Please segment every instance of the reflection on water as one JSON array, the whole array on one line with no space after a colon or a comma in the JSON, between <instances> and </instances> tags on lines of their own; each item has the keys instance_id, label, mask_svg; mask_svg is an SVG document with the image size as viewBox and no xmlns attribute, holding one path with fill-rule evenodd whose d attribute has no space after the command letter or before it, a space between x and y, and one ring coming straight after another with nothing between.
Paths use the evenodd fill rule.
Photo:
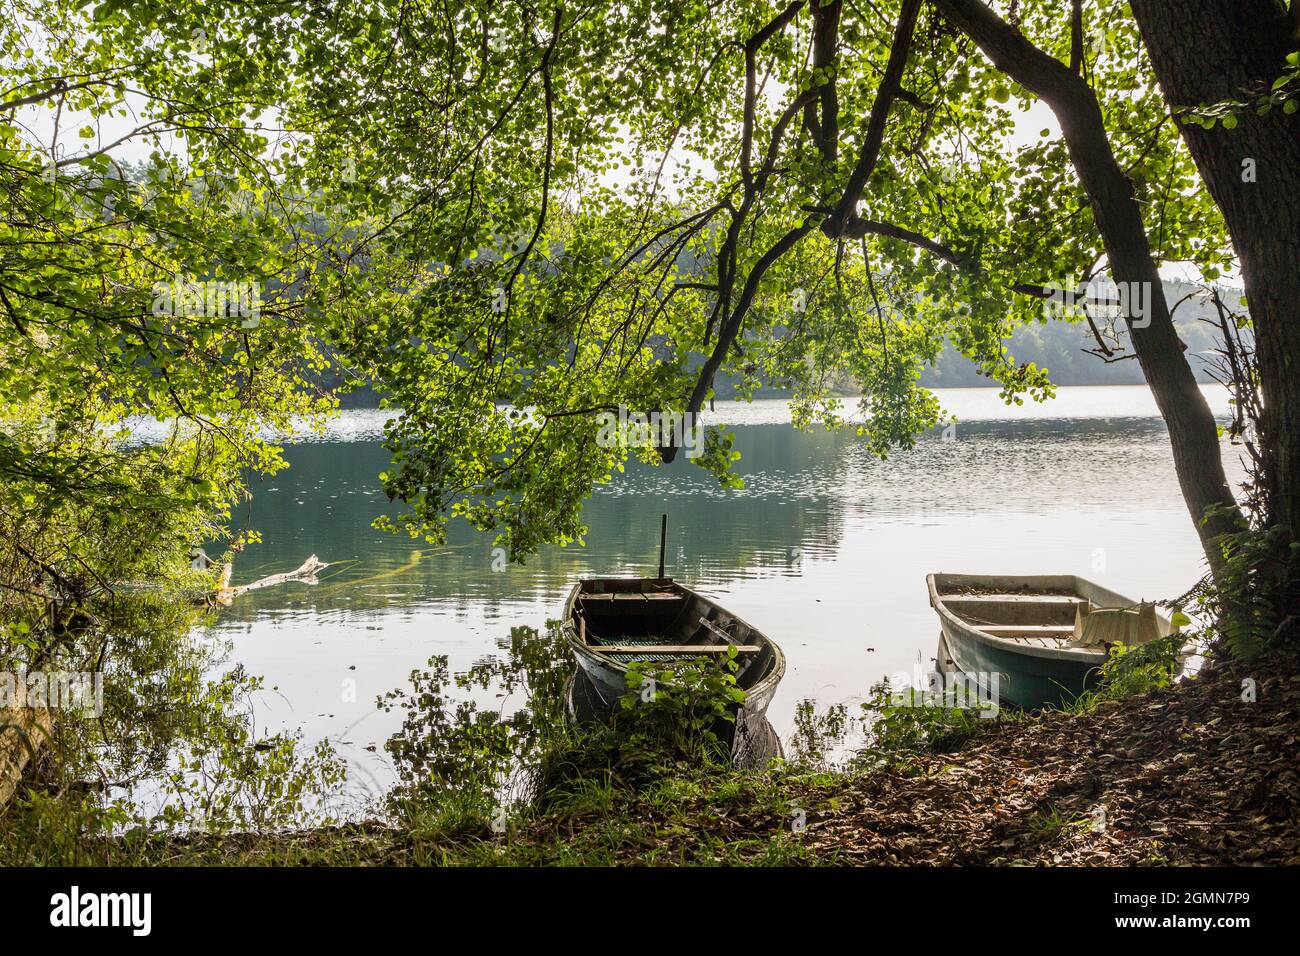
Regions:
<instances>
[{"instance_id":1,"label":"reflection on water","mask_svg":"<svg viewBox=\"0 0 1300 956\"><path fill-rule=\"evenodd\" d=\"M1007 409L991 389L940 391L940 400L959 422L880 462L850 432L794 431L783 402L717 406L713 419L733 423L745 489L725 491L687 460L654 469L634 462L589 501L587 547L548 548L520 568L493 556L491 538L454 525L443 548L375 531L369 523L391 506L375 478L388 462L379 444L383 412L348 412L327 432L286 448L290 468L259 486L244 521L265 539L238 558L235 583L294 568L313 552L332 564L314 588L294 583L245 595L221 613L214 630L233 644L233 657L278 690L262 697L258 717L272 728L301 726L309 743L328 737L362 777L377 784L393 779L382 747L400 720L375 708L376 697L400 686L435 653L448 655L453 669L465 669L493 654L513 626L539 627L557 615L567 586L580 574L652 574L657 560L659 514L669 513L668 573L718 599L783 645L790 667L768 715L785 741L796 737L799 702L855 705L882 675L912 669L918 653L933 655L937 630L923 580L929 571L1080 573L1138 599L1181 594L1200 573L1199 546L1178 489L1164 427L1145 387L1067 388L1049 405ZM1210 393L1217 412L1226 413L1226 395Z\"/></svg>"}]
</instances>

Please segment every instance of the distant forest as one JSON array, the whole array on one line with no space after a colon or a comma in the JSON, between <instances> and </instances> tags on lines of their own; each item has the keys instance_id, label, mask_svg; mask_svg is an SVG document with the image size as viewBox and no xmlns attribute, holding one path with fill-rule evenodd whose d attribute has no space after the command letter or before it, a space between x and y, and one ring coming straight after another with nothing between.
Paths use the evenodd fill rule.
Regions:
<instances>
[{"instance_id":1,"label":"distant forest","mask_svg":"<svg viewBox=\"0 0 1300 956\"><path fill-rule=\"evenodd\" d=\"M1131 357L1120 361L1107 361L1084 350L1097 348L1097 344L1085 321L1073 322L1055 319L1039 325L1022 327L1006 342L1008 350L1017 362L1032 362L1049 370L1052 381L1058 385L1116 385L1145 384L1142 372L1130 348L1120 353ZM1174 322L1198 381L1213 381L1206 371L1207 361L1212 363L1221 339L1213 306L1201 296L1182 301L1174 314ZM949 348L943 353L935 366L924 370L920 381L928 387L972 387L990 384L977 371L973 363ZM1171 307L1199 288L1191 284L1170 282L1164 285L1165 296ZM1224 300L1234 306L1241 292L1229 289ZM1121 333L1120 342L1127 345L1127 333Z\"/></svg>"}]
</instances>

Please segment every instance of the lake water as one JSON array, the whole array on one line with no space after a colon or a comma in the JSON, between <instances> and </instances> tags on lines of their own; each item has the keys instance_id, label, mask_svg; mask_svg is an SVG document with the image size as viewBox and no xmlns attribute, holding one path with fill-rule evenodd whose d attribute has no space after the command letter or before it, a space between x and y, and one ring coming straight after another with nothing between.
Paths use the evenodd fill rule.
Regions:
<instances>
[{"instance_id":1,"label":"lake water","mask_svg":"<svg viewBox=\"0 0 1300 956\"><path fill-rule=\"evenodd\" d=\"M715 598L782 644L790 665L768 714L779 735L790 738L799 701L855 705L883 675L908 670L935 653L938 628L924 585L927 572L1079 573L1135 598L1172 598L1198 578L1203 559L1178 489L1165 430L1146 387L1062 388L1051 403L1007 408L992 389L939 390L940 402L959 419L953 431L927 434L914 449L877 461L851 432L796 431L783 401L717 405L713 418L734 425L745 489L726 491L686 459L658 469L630 462L627 473L596 492L585 512L587 547L549 548L521 567L494 560L491 538L457 525L443 548L373 530L371 521L391 507L375 476L388 464L379 442L384 412L346 411L327 432L288 446L289 469L257 486L246 520L265 540L238 557L235 584L295 568L312 552L331 564L316 587L294 583L247 594L219 613L212 635L230 641L230 659L265 677L268 688L255 702L258 721L269 730L301 728L308 744L327 739L349 763L352 786L369 795L394 779L382 744L400 725L401 713L378 711L375 697L400 686L434 654L446 654L457 669L493 654L515 625L541 626L558 615L567 587L582 574L654 574L661 512L669 515L667 573ZM1218 387L1205 387L1216 413L1227 416L1227 394ZM1242 474L1234 457L1227 462L1234 483Z\"/></svg>"}]
</instances>

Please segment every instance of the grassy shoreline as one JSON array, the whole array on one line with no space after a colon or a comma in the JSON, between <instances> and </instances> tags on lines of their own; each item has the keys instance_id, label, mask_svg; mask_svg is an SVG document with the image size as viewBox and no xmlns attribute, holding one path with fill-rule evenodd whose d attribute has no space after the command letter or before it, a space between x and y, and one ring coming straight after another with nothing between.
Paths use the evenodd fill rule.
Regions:
<instances>
[{"instance_id":1,"label":"grassy shoreline","mask_svg":"<svg viewBox=\"0 0 1300 956\"><path fill-rule=\"evenodd\" d=\"M111 865L1170 865L1293 864L1300 862L1300 778L1300 681L1293 654L1275 654L1253 662L1220 664L1197 679L1118 700L1100 700L1084 711L998 720L948 753L911 753L872 769L821 772L782 763L758 772L682 763L658 768L630 783L615 770L571 779L541 806L526 807L497 834L490 819L472 808L409 811L400 827L375 821L287 833L100 841L86 849L84 863ZM1254 681L1255 701L1244 699L1245 680Z\"/></svg>"}]
</instances>

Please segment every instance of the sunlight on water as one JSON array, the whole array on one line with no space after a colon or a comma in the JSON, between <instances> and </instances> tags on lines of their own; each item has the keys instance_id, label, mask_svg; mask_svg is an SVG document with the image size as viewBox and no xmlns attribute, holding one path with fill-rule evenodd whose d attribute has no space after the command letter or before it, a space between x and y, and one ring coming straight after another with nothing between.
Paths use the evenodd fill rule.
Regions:
<instances>
[{"instance_id":1,"label":"sunlight on water","mask_svg":"<svg viewBox=\"0 0 1300 956\"><path fill-rule=\"evenodd\" d=\"M465 668L495 651L514 625L540 626L558 614L567 587L581 574L653 574L657 557L659 514L669 513L668 573L719 600L784 646L790 666L768 714L781 737L789 739L800 700L856 705L875 681L934 655L938 626L926 599L925 576L930 571L1078 573L1137 599L1181 594L1200 574L1199 548L1175 478L1168 442L1149 392L1143 387L1064 388L1050 404L1007 408L992 389L940 390L940 401L959 421L947 440L938 430L884 461L872 458L852 432L794 431L785 402L718 403L710 419L734 425L745 489L726 492L686 459L657 469L633 463L613 484L598 490L586 510L587 547L549 548L520 568L493 560L491 538L454 526L447 546L437 548L373 530L369 523L391 506L375 478L388 462L379 444L386 412L345 411L328 430L287 447L290 469L260 484L243 522L262 533L266 541L239 556L235 584L296 567L312 552L331 564L315 587L291 584L249 594L222 612L213 631L233 644L233 657L277 689L261 697L258 718L270 729L302 727L308 744L328 737L348 760L363 789L381 789L392 778L382 746L401 718L375 710L375 697L399 686L433 654L449 654L453 668ZM1227 414L1226 392L1206 389L1217 414ZM1239 481L1241 465L1229 455L1230 478Z\"/></svg>"}]
</instances>

